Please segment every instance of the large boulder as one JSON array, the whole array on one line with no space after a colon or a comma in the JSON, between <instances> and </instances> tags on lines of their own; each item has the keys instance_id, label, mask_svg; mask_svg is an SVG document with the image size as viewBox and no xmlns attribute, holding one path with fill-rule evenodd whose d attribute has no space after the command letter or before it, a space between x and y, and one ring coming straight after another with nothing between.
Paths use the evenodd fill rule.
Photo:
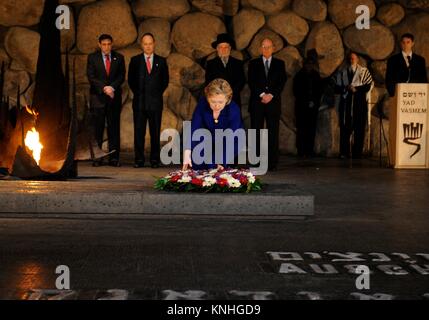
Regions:
<instances>
[{"instance_id":1,"label":"large boulder","mask_svg":"<svg viewBox=\"0 0 429 320\"><path fill-rule=\"evenodd\" d=\"M292 81L291 77L294 77L298 71L302 68L303 64L303 59L300 53L296 47L290 46L288 46L282 50L274 55L275 57L280 59L284 61L285 62L286 70L287 73L290 78L289 81Z\"/></svg>"},{"instance_id":2,"label":"large boulder","mask_svg":"<svg viewBox=\"0 0 429 320\"><path fill-rule=\"evenodd\" d=\"M405 16L405 12L404 8L400 5L396 3L387 3L379 8L377 12L377 19L386 26L389 27L393 26L401 22L402 20Z\"/></svg>"},{"instance_id":3,"label":"large boulder","mask_svg":"<svg viewBox=\"0 0 429 320\"><path fill-rule=\"evenodd\" d=\"M0 48L0 68L3 63L4 63L6 69L9 66L10 62L10 58L5 50L6 49Z\"/></svg>"},{"instance_id":4,"label":"large boulder","mask_svg":"<svg viewBox=\"0 0 429 320\"><path fill-rule=\"evenodd\" d=\"M322 0L301 0L293 2L293 10L299 15L304 18L309 20L318 22L319 21L325 21L327 14L327 7L326 3Z\"/></svg>"},{"instance_id":5,"label":"large boulder","mask_svg":"<svg viewBox=\"0 0 429 320\"><path fill-rule=\"evenodd\" d=\"M252 58L254 58L260 55L261 53L260 49L261 47L261 42L266 38L268 38L272 40L274 44L275 49L275 53L283 49L284 45L283 40L278 34L268 29L261 29L255 36L252 41L248 49L248 51Z\"/></svg>"},{"instance_id":6,"label":"large boulder","mask_svg":"<svg viewBox=\"0 0 429 320\"><path fill-rule=\"evenodd\" d=\"M362 54L369 56L372 60L382 60L387 58L393 51L395 47L395 40L392 32L386 27L378 22L372 21L370 29L359 30L355 26L351 26L345 30L343 37L344 43L347 47L356 52Z\"/></svg>"},{"instance_id":7,"label":"large boulder","mask_svg":"<svg viewBox=\"0 0 429 320\"><path fill-rule=\"evenodd\" d=\"M177 0L173 1L169 0L138 0L133 2L133 10L135 14L138 18L156 17L163 18L173 20L186 14L190 10L190 6L187 0Z\"/></svg>"},{"instance_id":8,"label":"large boulder","mask_svg":"<svg viewBox=\"0 0 429 320\"><path fill-rule=\"evenodd\" d=\"M104 33L111 34L114 40L114 48L120 48L125 47L135 41L137 37L137 31L134 23L130 6L126 0L105 0L92 3L82 8L79 16L77 32L77 46L80 51L87 54L95 50L98 46L98 37Z\"/></svg>"},{"instance_id":9,"label":"large boulder","mask_svg":"<svg viewBox=\"0 0 429 320\"><path fill-rule=\"evenodd\" d=\"M30 78L29 74L25 71L21 71L7 70L4 76L4 96L9 96L10 98L14 98L17 96L18 88L19 86L20 94L24 93L30 85Z\"/></svg>"},{"instance_id":10,"label":"large boulder","mask_svg":"<svg viewBox=\"0 0 429 320\"><path fill-rule=\"evenodd\" d=\"M246 8L241 10L237 15L233 17L233 24L234 36L237 50L242 50L246 48L256 33L263 27L265 23L265 19L264 14L260 11Z\"/></svg>"},{"instance_id":11,"label":"large boulder","mask_svg":"<svg viewBox=\"0 0 429 320\"><path fill-rule=\"evenodd\" d=\"M308 24L305 19L302 18L298 15L292 11L285 11L273 16L269 17L267 24L268 27L282 36L287 40L288 44L293 45L297 45L301 43L305 38L309 32L309 28Z\"/></svg>"},{"instance_id":12,"label":"large boulder","mask_svg":"<svg viewBox=\"0 0 429 320\"><path fill-rule=\"evenodd\" d=\"M373 0L346 0L348 1L340 0L328 0L328 12L331 19L337 26L340 30L355 23L358 17L356 13L356 8L361 5L369 6L370 12L370 18L374 17L376 13L376 6Z\"/></svg>"},{"instance_id":13,"label":"large boulder","mask_svg":"<svg viewBox=\"0 0 429 320\"><path fill-rule=\"evenodd\" d=\"M40 37L39 33L25 28L19 27L11 27L8 31L5 37L5 47L7 52L9 56L13 58L12 67L14 69L27 71L34 74L36 72L39 49Z\"/></svg>"},{"instance_id":14,"label":"large boulder","mask_svg":"<svg viewBox=\"0 0 429 320\"><path fill-rule=\"evenodd\" d=\"M142 36L146 33L151 33L154 35L156 43L155 52L162 57L166 57L170 54L171 50L171 38L170 36L171 32L171 28L170 23L167 19L159 18L152 18L143 21L140 25L138 29L138 44Z\"/></svg>"},{"instance_id":15,"label":"large boulder","mask_svg":"<svg viewBox=\"0 0 429 320\"><path fill-rule=\"evenodd\" d=\"M248 5L249 5L263 12L268 15L270 15L279 12L289 5L291 1L289 0L247 0Z\"/></svg>"},{"instance_id":16,"label":"large boulder","mask_svg":"<svg viewBox=\"0 0 429 320\"><path fill-rule=\"evenodd\" d=\"M194 59L200 59L207 56L215 50L211 47L211 43L216 40L218 34L226 32L225 26L222 20L217 17L205 13L201 13L193 13L187 14L180 18L174 25L172 32L172 42L179 53Z\"/></svg>"},{"instance_id":17,"label":"large boulder","mask_svg":"<svg viewBox=\"0 0 429 320\"><path fill-rule=\"evenodd\" d=\"M0 3L0 25L7 26L32 26L38 24L43 11L44 5L44 0L27 0L23 1L9 0L2 0Z\"/></svg>"},{"instance_id":18,"label":"large boulder","mask_svg":"<svg viewBox=\"0 0 429 320\"><path fill-rule=\"evenodd\" d=\"M191 90L195 90L200 88L204 85L205 81L205 70L197 63L191 59L183 55L177 53L173 53L167 58L167 62L169 67L170 83L179 86L183 86Z\"/></svg>"},{"instance_id":19,"label":"large boulder","mask_svg":"<svg viewBox=\"0 0 429 320\"><path fill-rule=\"evenodd\" d=\"M325 22L320 22L315 25L309 35L306 44L306 52L311 49L315 49L322 57L319 59L320 71L322 77L328 77L340 66L344 59L344 50L342 40L339 32L335 25L327 21Z\"/></svg>"},{"instance_id":20,"label":"large boulder","mask_svg":"<svg viewBox=\"0 0 429 320\"><path fill-rule=\"evenodd\" d=\"M176 84L170 83L164 95L164 109L168 109L172 111L179 119L191 121L193 113L197 104L195 97L193 97L189 90Z\"/></svg>"},{"instance_id":21,"label":"large boulder","mask_svg":"<svg viewBox=\"0 0 429 320\"><path fill-rule=\"evenodd\" d=\"M193 6L199 10L203 12L218 16L223 16L225 15L230 16L234 16L238 11L240 2L237 0L219 0L215 1L211 0L191 0Z\"/></svg>"},{"instance_id":22,"label":"large boulder","mask_svg":"<svg viewBox=\"0 0 429 320\"><path fill-rule=\"evenodd\" d=\"M429 37L429 14L424 12L416 14L408 15L403 22L392 28L398 40L402 34L409 32L413 33L415 37L415 52L420 55L422 55L429 62L429 46L427 45Z\"/></svg>"}]
</instances>

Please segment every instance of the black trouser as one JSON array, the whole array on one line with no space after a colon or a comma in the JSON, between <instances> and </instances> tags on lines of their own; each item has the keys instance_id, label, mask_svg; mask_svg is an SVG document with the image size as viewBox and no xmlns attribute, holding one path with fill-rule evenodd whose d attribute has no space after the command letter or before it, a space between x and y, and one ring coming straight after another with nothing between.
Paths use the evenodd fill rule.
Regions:
<instances>
[{"instance_id":1,"label":"black trouser","mask_svg":"<svg viewBox=\"0 0 429 320\"><path fill-rule=\"evenodd\" d=\"M120 153L120 125L121 105L113 102L108 104L103 108L92 108L91 111L94 130L94 135L97 143L101 150L102 147L105 127L106 120L107 118L107 128L108 138L109 152L115 151L109 157L109 161L118 161Z\"/></svg>"},{"instance_id":2,"label":"black trouser","mask_svg":"<svg viewBox=\"0 0 429 320\"><path fill-rule=\"evenodd\" d=\"M319 106L314 105L311 109L308 102L296 102L295 110L297 134L296 139L296 145L299 156L312 156L314 153L314 148L316 132L317 125L318 111Z\"/></svg>"},{"instance_id":3,"label":"black trouser","mask_svg":"<svg viewBox=\"0 0 429 320\"><path fill-rule=\"evenodd\" d=\"M162 110L143 110L140 108L133 108L134 130L135 159L135 163L144 163L145 159L144 151L145 149L145 140L147 121L149 124L150 140L151 146L150 159L151 163L160 163L160 136L161 132Z\"/></svg>"},{"instance_id":4,"label":"black trouser","mask_svg":"<svg viewBox=\"0 0 429 320\"><path fill-rule=\"evenodd\" d=\"M270 105L257 104L253 109L251 113L251 128L257 130L256 151L257 156L260 156L260 130L264 128L264 123L266 120L266 127L268 130L268 160L270 168L277 166L279 158L279 133L280 117L280 113L277 109Z\"/></svg>"},{"instance_id":5,"label":"black trouser","mask_svg":"<svg viewBox=\"0 0 429 320\"><path fill-rule=\"evenodd\" d=\"M367 103L365 97L361 98L354 98L354 102L352 103L351 95L347 100L342 99L340 105L339 111L340 133L340 154L342 155L349 156L351 150L353 158L362 156L364 146L368 109ZM354 133L353 145L351 147L351 137Z\"/></svg>"}]
</instances>

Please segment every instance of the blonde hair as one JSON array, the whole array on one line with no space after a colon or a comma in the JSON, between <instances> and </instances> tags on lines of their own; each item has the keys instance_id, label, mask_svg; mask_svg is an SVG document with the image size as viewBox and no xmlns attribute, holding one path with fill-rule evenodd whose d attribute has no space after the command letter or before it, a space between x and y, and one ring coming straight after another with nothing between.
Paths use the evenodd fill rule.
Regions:
<instances>
[{"instance_id":1,"label":"blonde hair","mask_svg":"<svg viewBox=\"0 0 429 320\"><path fill-rule=\"evenodd\" d=\"M204 90L204 92L207 99L210 96L221 94L225 95L225 96L227 100L227 104L230 104L232 100L233 92L233 91L230 85L226 80L219 78L212 81L208 84Z\"/></svg>"}]
</instances>

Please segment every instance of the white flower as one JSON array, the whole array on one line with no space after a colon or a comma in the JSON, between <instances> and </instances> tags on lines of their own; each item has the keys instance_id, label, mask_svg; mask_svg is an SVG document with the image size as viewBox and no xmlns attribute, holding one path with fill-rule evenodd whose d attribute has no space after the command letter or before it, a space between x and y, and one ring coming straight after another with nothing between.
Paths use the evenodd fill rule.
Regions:
<instances>
[{"instance_id":1,"label":"white flower","mask_svg":"<svg viewBox=\"0 0 429 320\"><path fill-rule=\"evenodd\" d=\"M239 180L232 178L228 180L228 183L231 188L240 188L241 186L241 184Z\"/></svg>"},{"instance_id":2,"label":"white flower","mask_svg":"<svg viewBox=\"0 0 429 320\"><path fill-rule=\"evenodd\" d=\"M222 180L223 179L230 180L232 177L228 174L225 173L219 176Z\"/></svg>"},{"instance_id":3,"label":"white flower","mask_svg":"<svg viewBox=\"0 0 429 320\"><path fill-rule=\"evenodd\" d=\"M188 176L183 176L182 178L177 181L180 183L188 183L192 181L192 178Z\"/></svg>"},{"instance_id":4,"label":"white flower","mask_svg":"<svg viewBox=\"0 0 429 320\"><path fill-rule=\"evenodd\" d=\"M211 177L206 177L203 181L203 187L209 187L216 184L216 179Z\"/></svg>"},{"instance_id":5,"label":"white flower","mask_svg":"<svg viewBox=\"0 0 429 320\"><path fill-rule=\"evenodd\" d=\"M248 178L248 183L252 184L255 183L256 180L254 176L252 174L252 176Z\"/></svg>"}]
</instances>

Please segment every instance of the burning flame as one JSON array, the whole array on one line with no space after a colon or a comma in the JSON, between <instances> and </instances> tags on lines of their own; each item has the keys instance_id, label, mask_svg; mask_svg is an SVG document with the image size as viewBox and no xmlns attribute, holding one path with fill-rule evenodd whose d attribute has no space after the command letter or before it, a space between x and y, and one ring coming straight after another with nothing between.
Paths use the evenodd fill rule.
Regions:
<instances>
[{"instance_id":1,"label":"burning flame","mask_svg":"<svg viewBox=\"0 0 429 320\"><path fill-rule=\"evenodd\" d=\"M32 151L34 160L36 161L37 165L39 165L41 157L41 152L43 148L43 146L40 142L39 131L38 133L34 127L33 126L32 130L27 132L25 140L25 144L28 149Z\"/></svg>"}]
</instances>

